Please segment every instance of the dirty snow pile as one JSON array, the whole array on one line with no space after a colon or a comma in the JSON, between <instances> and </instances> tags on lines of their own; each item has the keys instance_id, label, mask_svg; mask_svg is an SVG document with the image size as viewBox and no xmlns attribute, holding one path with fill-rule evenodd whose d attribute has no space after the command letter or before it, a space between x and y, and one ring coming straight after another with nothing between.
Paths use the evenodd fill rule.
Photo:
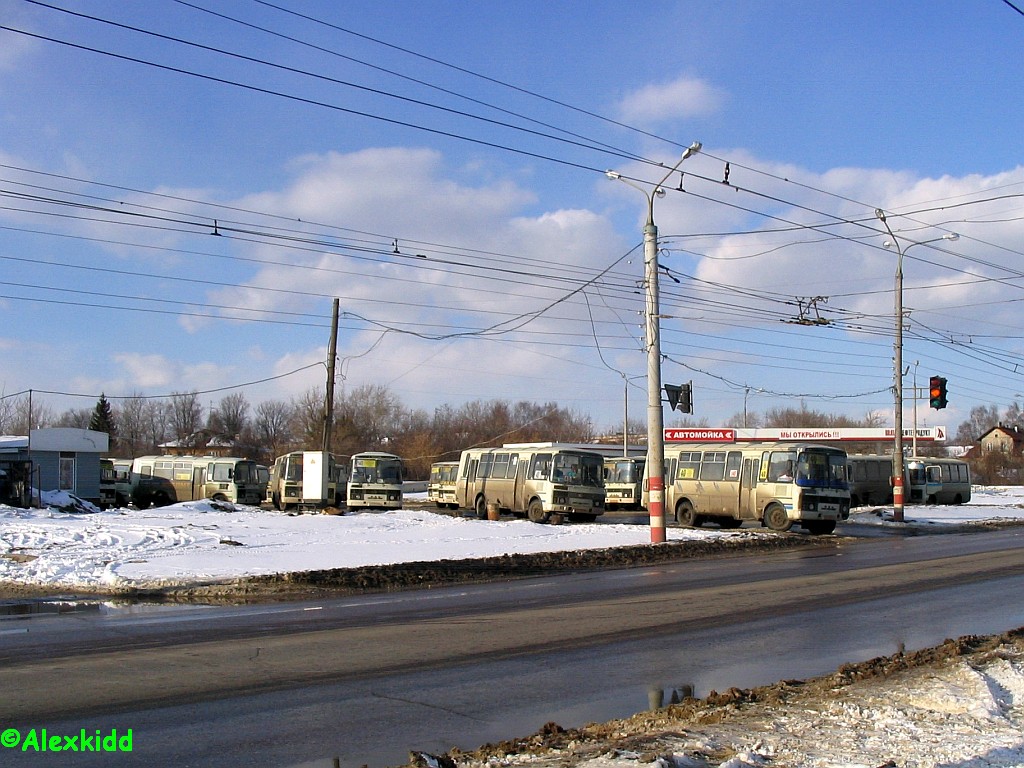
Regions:
<instances>
[{"instance_id":1,"label":"dirty snow pile","mask_svg":"<svg viewBox=\"0 0 1024 768\"><path fill-rule=\"evenodd\" d=\"M992 659L979 668L963 661L947 668L922 670L901 675L899 680L883 679L857 684L838 698L826 698L774 707L736 727L720 726L711 738L698 736L694 746L701 752L729 745L738 754L726 764L733 768L740 765L835 766L964 766L1024 766L1024 659L1018 654L1014 657ZM682 754L690 751L685 739Z\"/></svg>"},{"instance_id":2,"label":"dirty snow pile","mask_svg":"<svg viewBox=\"0 0 1024 768\"><path fill-rule=\"evenodd\" d=\"M489 755L478 761L458 762L462 768L492 768L499 763L504 768L756 768L771 766L794 768L1012 768L1024 767L1024 639L1019 636L992 649L954 659L948 664L916 667L890 675L882 674L825 691L813 685L778 702L720 706L704 710L695 718L673 719L670 708L664 716L647 713L599 726L602 737L586 745L586 727L566 747L520 755Z\"/></svg>"},{"instance_id":3,"label":"dirty snow pile","mask_svg":"<svg viewBox=\"0 0 1024 768\"><path fill-rule=\"evenodd\" d=\"M289 573L403 563L472 559L515 554L586 550L647 544L651 540L647 525L616 523L613 514L593 524L539 525L515 518L487 521L418 509L338 515L290 514L210 501L181 503L161 508L99 510L64 493L43 494L44 509L25 509L0 506L0 582L64 588L130 588L202 583L276 573ZM1017 519L1024 522L1024 488L977 488L970 504L955 507L907 506L904 523L891 523L892 509L857 509L850 522L868 525L931 528ZM759 527L734 530L668 528L668 540L772 536Z\"/></svg>"}]
</instances>

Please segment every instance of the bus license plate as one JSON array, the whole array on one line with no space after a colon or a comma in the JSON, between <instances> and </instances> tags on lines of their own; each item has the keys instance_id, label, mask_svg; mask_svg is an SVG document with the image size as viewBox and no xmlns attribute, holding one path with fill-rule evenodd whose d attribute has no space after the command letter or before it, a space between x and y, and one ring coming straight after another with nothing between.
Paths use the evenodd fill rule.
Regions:
<instances>
[{"instance_id":1,"label":"bus license plate","mask_svg":"<svg viewBox=\"0 0 1024 768\"><path fill-rule=\"evenodd\" d=\"M835 503L819 503L818 508L820 512L825 512L838 513L840 510L839 504Z\"/></svg>"},{"instance_id":2,"label":"bus license plate","mask_svg":"<svg viewBox=\"0 0 1024 768\"><path fill-rule=\"evenodd\" d=\"M366 494L365 499L369 501L385 501L385 496L382 494Z\"/></svg>"}]
</instances>

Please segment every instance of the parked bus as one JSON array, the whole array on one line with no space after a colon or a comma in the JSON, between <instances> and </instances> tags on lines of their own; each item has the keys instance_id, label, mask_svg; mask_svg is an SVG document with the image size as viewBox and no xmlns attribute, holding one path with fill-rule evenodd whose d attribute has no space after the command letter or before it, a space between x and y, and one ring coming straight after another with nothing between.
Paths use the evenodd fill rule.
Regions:
<instances>
[{"instance_id":1,"label":"parked bus","mask_svg":"<svg viewBox=\"0 0 1024 768\"><path fill-rule=\"evenodd\" d=\"M928 457L909 457L904 460L905 474L905 502L911 504L942 504L955 505L969 502L971 496L971 482L968 462L959 459ZM855 454L848 457L852 506L867 506L893 503L892 484L892 455L863 455Z\"/></svg>"},{"instance_id":2,"label":"parked bus","mask_svg":"<svg viewBox=\"0 0 1024 768\"><path fill-rule=\"evenodd\" d=\"M604 483L606 495L606 509L611 510L619 508L634 510L643 509L642 489L646 456L620 456L616 457L606 457L604 461Z\"/></svg>"},{"instance_id":3,"label":"parked bus","mask_svg":"<svg viewBox=\"0 0 1024 768\"><path fill-rule=\"evenodd\" d=\"M666 475L665 510L681 525L691 527L714 521L724 528L739 527L745 520L758 521L773 531L784 532L796 524L815 534L832 533L839 520L849 518L850 494L847 479L847 456L842 448L789 442L739 444L672 445L665 448Z\"/></svg>"},{"instance_id":4,"label":"parked bus","mask_svg":"<svg viewBox=\"0 0 1024 768\"><path fill-rule=\"evenodd\" d=\"M511 444L496 448L474 448L462 452L456 486L456 499L461 507L474 510L480 519L487 518L487 505L494 504L499 510L525 516L533 522L546 523L553 514L566 515L571 519L591 521L604 512L605 492L603 485L603 456L598 453L552 443L538 444Z\"/></svg>"},{"instance_id":5,"label":"parked bus","mask_svg":"<svg viewBox=\"0 0 1024 768\"><path fill-rule=\"evenodd\" d=\"M971 498L971 483L969 466L966 461L950 458L922 457L910 457L905 462L907 478L908 497L911 502L918 503L949 505L957 505L969 502Z\"/></svg>"},{"instance_id":6,"label":"parked bus","mask_svg":"<svg viewBox=\"0 0 1024 768\"><path fill-rule=\"evenodd\" d=\"M263 503L268 503L271 501L270 474L270 468L265 465L257 464L257 474L258 482L263 489Z\"/></svg>"},{"instance_id":7,"label":"parked bus","mask_svg":"<svg viewBox=\"0 0 1024 768\"><path fill-rule=\"evenodd\" d=\"M402 509L403 497L402 487L405 471L402 459L396 455L384 452L363 452L352 455L350 461L350 470L347 488L347 505L349 509L363 508Z\"/></svg>"},{"instance_id":8,"label":"parked bus","mask_svg":"<svg viewBox=\"0 0 1024 768\"><path fill-rule=\"evenodd\" d=\"M892 486L893 462L891 455L850 454L848 458L848 475L852 507L893 504L893 490Z\"/></svg>"},{"instance_id":9,"label":"parked bus","mask_svg":"<svg viewBox=\"0 0 1024 768\"><path fill-rule=\"evenodd\" d=\"M133 460L129 459L113 459L114 487L114 503L117 508L123 508L128 506L131 501L132 495L132 486L131 477Z\"/></svg>"},{"instance_id":10,"label":"parked bus","mask_svg":"<svg viewBox=\"0 0 1024 768\"><path fill-rule=\"evenodd\" d=\"M133 461L131 471L131 499L138 507L161 506L183 501L206 499L259 506L263 497L255 461L234 457L160 455L138 457Z\"/></svg>"},{"instance_id":11,"label":"parked bus","mask_svg":"<svg viewBox=\"0 0 1024 768\"><path fill-rule=\"evenodd\" d=\"M274 508L282 511L290 509L320 509L331 506L338 507L344 505L346 490L345 466L331 453L322 451L296 451L276 458L271 468L268 492Z\"/></svg>"},{"instance_id":12,"label":"parked bus","mask_svg":"<svg viewBox=\"0 0 1024 768\"><path fill-rule=\"evenodd\" d=\"M107 458L101 458L100 463L100 472L99 503L100 509L107 509L113 507L115 503L115 476L114 463L113 459Z\"/></svg>"},{"instance_id":13,"label":"parked bus","mask_svg":"<svg viewBox=\"0 0 1024 768\"><path fill-rule=\"evenodd\" d=\"M428 501L433 501L438 508L458 509L459 505L456 498L456 481L458 473L459 461L443 461L432 463L430 470L430 475L428 483Z\"/></svg>"}]
</instances>

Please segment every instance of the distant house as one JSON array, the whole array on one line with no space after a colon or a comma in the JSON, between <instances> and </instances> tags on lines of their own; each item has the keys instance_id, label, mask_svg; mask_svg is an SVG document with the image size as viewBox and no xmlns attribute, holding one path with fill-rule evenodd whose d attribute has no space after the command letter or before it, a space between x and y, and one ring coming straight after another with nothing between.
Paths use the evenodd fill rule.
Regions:
<instances>
[{"instance_id":1,"label":"distant house","mask_svg":"<svg viewBox=\"0 0 1024 768\"><path fill-rule=\"evenodd\" d=\"M1024 451L1024 431L1017 425L1007 425L999 424L982 435L970 453L973 458L988 453L1001 453L1011 457L1020 457Z\"/></svg>"},{"instance_id":2,"label":"distant house","mask_svg":"<svg viewBox=\"0 0 1024 768\"><path fill-rule=\"evenodd\" d=\"M75 428L45 428L31 431L28 437L0 437L0 460L6 467L25 467L31 462L31 486L44 491L66 491L82 499L99 505L100 497L101 456L109 450L109 437L107 433Z\"/></svg>"}]
</instances>

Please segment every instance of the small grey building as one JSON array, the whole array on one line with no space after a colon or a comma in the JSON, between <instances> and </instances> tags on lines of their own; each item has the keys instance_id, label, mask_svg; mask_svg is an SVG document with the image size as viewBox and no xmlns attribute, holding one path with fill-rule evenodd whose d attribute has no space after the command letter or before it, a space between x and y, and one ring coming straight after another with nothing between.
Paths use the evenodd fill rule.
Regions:
<instances>
[{"instance_id":1,"label":"small grey building","mask_svg":"<svg viewBox=\"0 0 1024 768\"><path fill-rule=\"evenodd\" d=\"M42 491L66 491L80 498L98 505L100 500L101 457L109 449L109 437L107 433L75 428L44 428L31 431L29 438L5 437L0 443L0 451L8 461L27 459L31 461L32 475L32 486Z\"/></svg>"}]
</instances>

